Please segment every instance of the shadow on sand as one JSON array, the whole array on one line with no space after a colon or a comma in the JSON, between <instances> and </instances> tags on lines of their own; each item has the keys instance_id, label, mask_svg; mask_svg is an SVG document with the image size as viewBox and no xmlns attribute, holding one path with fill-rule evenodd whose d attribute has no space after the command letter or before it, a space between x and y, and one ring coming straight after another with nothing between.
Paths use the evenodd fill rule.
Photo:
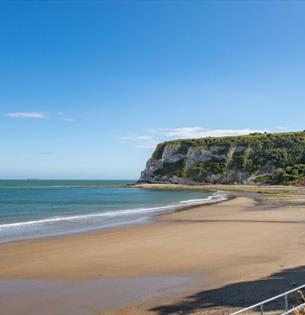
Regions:
<instances>
[{"instance_id":1,"label":"shadow on sand","mask_svg":"<svg viewBox=\"0 0 305 315\"><path fill-rule=\"evenodd\" d=\"M150 310L162 315L167 314L188 314L196 311L205 310L212 310L220 307L233 309L234 307L243 308L252 305L276 295L295 288L296 287L305 284L305 266L291 269L286 269L280 272L272 274L269 277L257 280L230 284L220 288L211 290L203 291L187 297L175 304L157 306ZM280 310L284 309L284 298L279 301L270 303L265 308L266 311L271 310ZM297 305L300 299L294 294L288 297L290 305ZM221 312L217 312L217 314L222 314Z\"/></svg>"}]
</instances>

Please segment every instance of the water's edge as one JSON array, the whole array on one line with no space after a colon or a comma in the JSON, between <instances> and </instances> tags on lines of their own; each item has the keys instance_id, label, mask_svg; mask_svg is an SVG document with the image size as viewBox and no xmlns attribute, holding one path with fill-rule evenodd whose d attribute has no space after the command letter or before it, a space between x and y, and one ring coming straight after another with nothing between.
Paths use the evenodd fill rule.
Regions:
<instances>
[{"instance_id":1,"label":"water's edge","mask_svg":"<svg viewBox=\"0 0 305 315\"><path fill-rule=\"evenodd\" d=\"M80 227L74 230L53 231L49 233L34 235L25 235L21 234L14 237L10 237L6 239L2 237L0 240L0 244L26 240L41 239L68 235L72 235L101 230L117 228L124 226L130 226L148 223L156 216L184 210L199 206L215 204L224 201L228 199L228 195L223 192L219 191L214 193L206 198L198 199L183 200L175 204L156 207L129 209L127 209L120 211L111 211L104 213L85 214L81 215L67 216L48 218L41 220L0 224L0 231L10 230L12 228L18 229L23 227L33 227L37 228L41 227L41 224L50 223L50 224L59 223L76 222L80 220L93 219L104 217L118 217L117 221L106 223L99 226L90 226Z\"/></svg>"}]
</instances>

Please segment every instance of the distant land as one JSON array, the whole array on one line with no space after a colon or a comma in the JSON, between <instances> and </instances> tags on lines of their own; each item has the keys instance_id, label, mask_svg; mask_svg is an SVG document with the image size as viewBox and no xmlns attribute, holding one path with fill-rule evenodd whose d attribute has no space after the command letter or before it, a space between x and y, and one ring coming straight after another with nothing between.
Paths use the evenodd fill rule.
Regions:
<instances>
[{"instance_id":1,"label":"distant land","mask_svg":"<svg viewBox=\"0 0 305 315\"><path fill-rule=\"evenodd\" d=\"M217 137L210 137L198 139L188 139L169 141L158 144L139 179L139 183L162 183L185 184L254 184L277 185L305 185L305 131L301 132L277 133L255 133L243 136Z\"/></svg>"}]
</instances>

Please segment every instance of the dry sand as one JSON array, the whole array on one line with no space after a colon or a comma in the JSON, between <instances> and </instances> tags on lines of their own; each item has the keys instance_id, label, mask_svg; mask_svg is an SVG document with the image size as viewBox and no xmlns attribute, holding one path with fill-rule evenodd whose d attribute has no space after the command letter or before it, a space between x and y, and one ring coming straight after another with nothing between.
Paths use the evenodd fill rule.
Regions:
<instances>
[{"instance_id":1,"label":"dry sand","mask_svg":"<svg viewBox=\"0 0 305 315\"><path fill-rule=\"evenodd\" d=\"M194 281L178 293L142 303L136 306L127 306L111 314L176 314L196 312L214 314L223 314L225 307L244 306L279 291L289 289L298 283L305 283L305 273L302 268L305 263L305 205L299 199L297 203L268 202L263 205L249 198L239 197L219 204L198 207L157 217L153 223L144 225L76 235L4 244L0 245L0 279L73 280L103 279L140 277L183 276L191 277ZM191 299L185 298L186 294L192 294ZM272 275L277 276L261 280Z\"/></svg>"}]
</instances>

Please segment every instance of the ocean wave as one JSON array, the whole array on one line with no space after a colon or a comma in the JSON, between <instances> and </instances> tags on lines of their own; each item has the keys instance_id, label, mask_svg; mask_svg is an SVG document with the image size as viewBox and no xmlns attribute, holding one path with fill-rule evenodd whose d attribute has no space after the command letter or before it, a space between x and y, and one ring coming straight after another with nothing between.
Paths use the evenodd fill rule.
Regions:
<instances>
[{"instance_id":1,"label":"ocean wave","mask_svg":"<svg viewBox=\"0 0 305 315\"><path fill-rule=\"evenodd\" d=\"M163 212L170 211L174 211L188 206L213 203L223 201L227 199L226 193L221 192L217 192L212 195L206 198L198 199L192 199L180 201L179 203L174 204L155 207L141 208L126 209L122 210L108 211L100 213L93 213L76 215L68 216L59 216L46 218L42 219L18 222L8 223L4 224L0 224L0 230L5 230L13 228L17 228L39 226L53 224L57 223L85 221L90 219L105 218L122 218L128 216L135 216L143 214L149 214L153 213L157 214Z\"/></svg>"},{"instance_id":2,"label":"ocean wave","mask_svg":"<svg viewBox=\"0 0 305 315\"><path fill-rule=\"evenodd\" d=\"M227 195L223 192L219 191L220 192L216 192L212 195L207 197L208 198L198 199L191 199L183 201L180 201L180 203L185 204L190 204L190 205L211 203L223 201L227 199Z\"/></svg>"}]
</instances>

